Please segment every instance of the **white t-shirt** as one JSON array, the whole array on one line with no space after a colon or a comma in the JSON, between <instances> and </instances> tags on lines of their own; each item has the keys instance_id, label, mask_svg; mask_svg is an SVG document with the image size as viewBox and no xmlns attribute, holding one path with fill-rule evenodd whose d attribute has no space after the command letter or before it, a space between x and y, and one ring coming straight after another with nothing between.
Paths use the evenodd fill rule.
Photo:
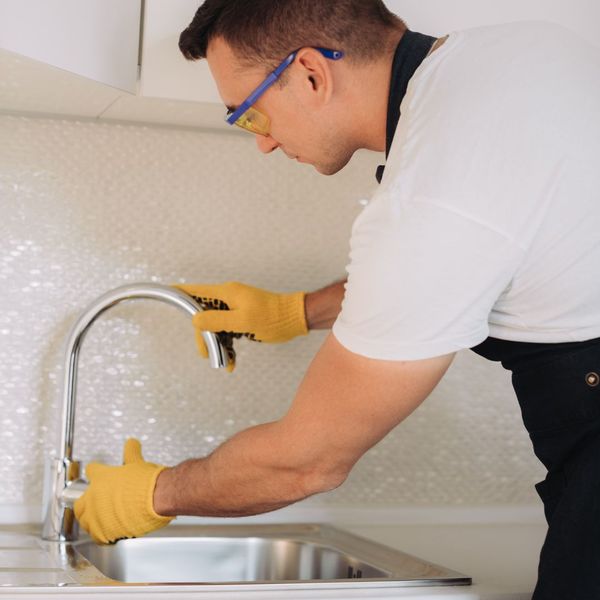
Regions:
<instances>
[{"instance_id":1,"label":"white t-shirt","mask_svg":"<svg viewBox=\"0 0 600 600\"><path fill-rule=\"evenodd\" d=\"M332 329L336 339L352 352L377 359L412 360L432 357L475 346L489 336L507 340L550 343L585 340L600 337L600 50L560 26L534 22L485 27L452 33L444 45L424 60L414 75L401 105L401 116L380 187L353 225L346 291L341 312Z\"/></svg>"}]
</instances>

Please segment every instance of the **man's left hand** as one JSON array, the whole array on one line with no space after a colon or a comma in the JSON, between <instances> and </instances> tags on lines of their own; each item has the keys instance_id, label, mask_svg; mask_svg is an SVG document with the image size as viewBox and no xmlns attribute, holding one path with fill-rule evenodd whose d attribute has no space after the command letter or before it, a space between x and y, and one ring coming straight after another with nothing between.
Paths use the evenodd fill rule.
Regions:
<instances>
[{"instance_id":1,"label":"man's left hand","mask_svg":"<svg viewBox=\"0 0 600 600\"><path fill-rule=\"evenodd\" d=\"M85 470L89 483L89 488L74 504L75 515L81 525L97 543L108 544L121 539L141 536L167 525L174 518L159 515L154 511L153 496L158 476L166 467L143 460L140 441L132 438L125 441L123 466L110 466L98 463L90 463Z\"/></svg>"}]
</instances>

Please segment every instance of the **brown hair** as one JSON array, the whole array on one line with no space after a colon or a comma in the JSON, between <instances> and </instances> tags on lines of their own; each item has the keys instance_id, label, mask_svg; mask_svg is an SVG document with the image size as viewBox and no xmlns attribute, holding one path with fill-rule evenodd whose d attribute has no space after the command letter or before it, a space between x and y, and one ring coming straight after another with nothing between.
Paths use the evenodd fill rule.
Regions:
<instances>
[{"instance_id":1,"label":"brown hair","mask_svg":"<svg viewBox=\"0 0 600 600\"><path fill-rule=\"evenodd\" d=\"M251 65L262 64L272 69L291 52L301 47L324 47L344 51L349 60L360 63L370 62L390 50L389 43L392 32L403 32L407 28L402 20L387 9L382 0L206 0L198 9L190 25L180 34L179 47L185 57L190 60L205 58L209 42L216 37L222 37L240 58L243 63Z\"/></svg>"}]
</instances>

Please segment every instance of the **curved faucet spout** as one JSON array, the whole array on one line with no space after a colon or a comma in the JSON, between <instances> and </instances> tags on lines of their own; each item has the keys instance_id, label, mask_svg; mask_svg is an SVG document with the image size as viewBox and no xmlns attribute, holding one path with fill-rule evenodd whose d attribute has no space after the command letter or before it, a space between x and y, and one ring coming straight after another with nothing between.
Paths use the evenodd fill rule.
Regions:
<instances>
[{"instance_id":1,"label":"curved faucet spout","mask_svg":"<svg viewBox=\"0 0 600 600\"><path fill-rule=\"evenodd\" d=\"M76 400L76 391L79 353L86 334L93 322L108 309L122 302L134 300L147 299L159 300L177 307L192 317L203 309L193 298L176 288L164 285L148 283L139 283L119 287L104 294L89 305L74 324L67 339L63 396L61 435L57 458L53 462L52 470L47 485L52 487L48 501L43 537L48 540L60 541L77 539L77 529L73 522L67 490L72 487L75 494L76 483L79 479L79 463L73 460L73 446ZM223 368L228 366L228 356L215 333L203 332L203 337L208 349L209 363L212 368Z\"/></svg>"},{"instance_id":2,"label":"curved faucet spout","mask_svg":"<svg viewBox=\"0 0 600 600\"><path fill-rule=\"evenodd\" d=\"M103 313L110 308L125 301L144 299L152 299L167 303L177 307L191 316L202 310L200 306L193 298L176 288L159 284L139 283L119 287L108 292L98 298L86 308L72 328L67 341L65 364L65 378L63 392L62 426L60 446L58 455L71 460L73 453L73 441L76 401L75 403L79 352L84 338L92 323ZM207 345L209 356L209 363L212 368L223 368L227 366L228 360L227 354L214 333L208 332L203 332L203 338Z\"/></svg>"}]
</instances>

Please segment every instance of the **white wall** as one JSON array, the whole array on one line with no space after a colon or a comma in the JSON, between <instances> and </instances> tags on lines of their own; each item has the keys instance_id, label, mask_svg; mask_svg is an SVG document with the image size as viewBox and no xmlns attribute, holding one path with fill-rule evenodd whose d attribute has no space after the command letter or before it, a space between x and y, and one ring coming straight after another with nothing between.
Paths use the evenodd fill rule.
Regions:
<instances>
[{"instance_id":1,"label":"white wall","mask_svg":"<svg viewBox=\"0 0 600 600\"><path fill-rule=\"evenodd\" d=\"M404 19L412 30L440 36L455 30L491 24L527 20L543 20L560 23L579 33L589 41L598 44L600 39L598 29L600 22L600 1L591 0L498 0L386 0L387 7Z\"/></svg>"}]
</instances>

